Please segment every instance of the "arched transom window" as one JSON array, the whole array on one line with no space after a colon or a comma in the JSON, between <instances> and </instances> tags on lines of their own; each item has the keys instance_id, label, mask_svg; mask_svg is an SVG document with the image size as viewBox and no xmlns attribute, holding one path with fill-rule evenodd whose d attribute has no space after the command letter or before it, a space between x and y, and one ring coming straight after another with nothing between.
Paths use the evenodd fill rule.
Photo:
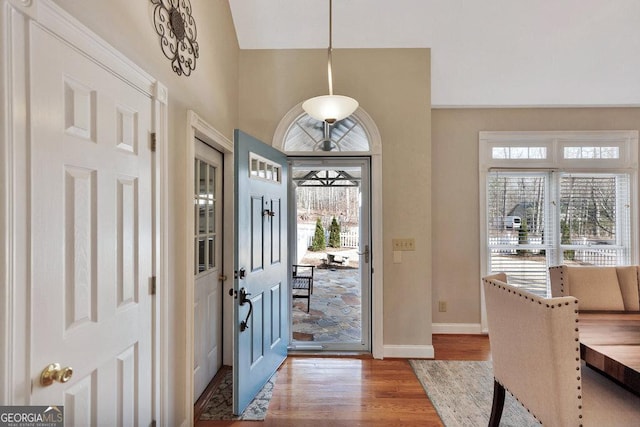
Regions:
<instances>
[{"instance_id":1,"label":"arched transom window","mask_svg":"<svg viewBox=\"0 0 640 427\"><path fill-rule=\"evenodd\" d=\"M364 128L357 118L353 115L331 125L317 120L304 113L297 118L290 126L285 135L283 148L285 152L370 152L371 148L368 136Z\"/></svg>"}]
</instances>

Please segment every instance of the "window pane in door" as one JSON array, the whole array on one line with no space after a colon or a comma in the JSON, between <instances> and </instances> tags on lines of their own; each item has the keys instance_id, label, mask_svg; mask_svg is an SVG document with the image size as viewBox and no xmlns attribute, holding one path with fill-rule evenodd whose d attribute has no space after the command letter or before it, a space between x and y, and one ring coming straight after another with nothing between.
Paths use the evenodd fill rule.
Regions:
<instances>
[{"instance_id":1,"label":"window pane in door","mask_svg":"<svg viewBox=\"0 0 640 427\"><path fill-rule=\"evenodd\" d=\"M198 235L199 219L199 202L198 198L195 198L194 203L194 235Z\"/></svg>"},{"instance_id":2,"label":"window pane in door","mask_svg":"<svg viewBox=\"0 0 640 427\"><path fill-rule=\"evenodd\" d=\"M199 271L199 255L198 240L196 237L194 240L194 274L198 275Z\"/></svg>"},{"instance_id":3,"label":"window pane in door","mask_svg":"<svg viewBox=\"0 0 640 427\"><path fill-rule=\"evenodd\" d=\"M210 199L216 197L216 168L213 166L209 165L209 173L208 192L208 196Z\"/></svg>"},{"instance_id":4,"label":"window pane in door","mask_svg":"<svg viewBox=\"0 0 640 427\"><path fill-rule=\"evenodd\" d=\"M194 193L198 194L199 182L199 174L200 176L199 166L200 162L197 158L193 161L195 162L194 167Z\"/></svg>"},{"instance_id":5,"label":"window pane in door","mask_svg":"<svg viewBox=\"0 0 640 427\"><path fill-rule=\"evenodd\" d=\"M495 174L488 176L488 216L489 272L505 272L509 277L509 281L516 286L520 285L532 292L545 296L547 295L547 260L550 235L545 236L546 216L546 197L548 174L531 174L517 173Z\"/></svg>"},{"instance_id":6,"label":"window pane in door","mask_svg":"<svg viewBox=\"0 0 640 427\"><path fill-rule=\"evenodd\" d=\"M215 233L215 202L208 200L207 206L208 208L208 219L207 232L208 234Z\"/></svg>"},{"instance_id":7,"label":"window pane in door","mask_svg":"<svg viewBox=\"0 0 640 427\"><path fill-rule=\"evenodd\" d=\"M208 185L207 176L208 167L207 169L207 163L203 161L200 161L199 172L198 193L199 197L206 197L207 193L207 183Z\"/></svg>"},{"instance_id":8,"label":"window pane in door","mask_svg":"<svg viewBox=\"0 0 640 427\"><path fill-rule=\"evenodd\" d=\"M216 240L215 236L213 236L208 239L208 269L214 268L215 266L215 240Z\"/></svg>"},{"instance_id":9,"label":"window pane in door","mask_svg":"<svg viewBox=\"0 0 640 427\"><path fill-rule=\"evenodd\" d=\"M207 227L207 211L208 205L206 199L198 199L199 207L199 211L198 230L199 234L206 233Z\"/></svg>"},{"instance_id":10,"label":"window pane in door","mask_svg":"<svg viewBox=\"0 0 640 427\"><path fill-rule=\"evenodd\" d=\"M199 238L198 241L198 249L197 253L198 257L198 271L200 272L205 271L206 267L205 242L204 238Z\"/></svg>"}]
</instances>

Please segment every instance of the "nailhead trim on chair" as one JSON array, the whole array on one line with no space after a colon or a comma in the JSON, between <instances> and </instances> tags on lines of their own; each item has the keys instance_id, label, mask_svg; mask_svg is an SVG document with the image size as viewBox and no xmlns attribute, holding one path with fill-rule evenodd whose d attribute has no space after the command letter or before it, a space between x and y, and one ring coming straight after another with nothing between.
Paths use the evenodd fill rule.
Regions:
<instances>
[{"instance_id":1,"label":"nailhead trim on chair","mask_svg":"<svg viewBox=\"0 0 640 427\"><path fill-rule=\"evenodd\" d=\"M563 266L553 266L549 268L552 269L559 269L560 271L560 290L561 296L565 296L564 281L564 270Z\"/></svg>"},{"instance_id":2,"label":"nailhead trim on chair","mask_svg":"<svg viewBox=\"0 0 640 427\"><path fill-rule=\"evenodd\" d=\"M529 297L519 292L513 291L504 287L492 280L483 279L483 281L504 290L529 300ZM578 344L576 348L577 356L575 360L577 361L576 371L580 371L581 367L580 362L580 345ZM578 393L577 398L580 403L582 398L581 391L581 376L577 376L576 379L578 383L577 388ZM508 388L498 381L530 414L531 412L520 400L511 393ZM579 329L576 325L575 332L575 342L579 342ZM561 294L564 295L564 282L561 270ZM555 308L556 306L552 304L553 305L546 304L546 308ZM582 410L582 404L578 403L578 409ZM577 314L580 311L576 308L573 312ZM563 306L569 306L569 302L565 302ZM579 420L582 420L583 416L579 414ZM576 299L574 303L577 307L578 302ZM557 307L561 308L563 304L558 304ZM551 267L552 268L561 268L561 266ZM539 421L536 416L532 414L537 421ZM579 323L579 319L576 318L576 323ZM582 422L578 426L583 427ZM535 302L534 298L529 301ZM541 301L537 302L542 305Z\"/></svg>"}]
</instances>

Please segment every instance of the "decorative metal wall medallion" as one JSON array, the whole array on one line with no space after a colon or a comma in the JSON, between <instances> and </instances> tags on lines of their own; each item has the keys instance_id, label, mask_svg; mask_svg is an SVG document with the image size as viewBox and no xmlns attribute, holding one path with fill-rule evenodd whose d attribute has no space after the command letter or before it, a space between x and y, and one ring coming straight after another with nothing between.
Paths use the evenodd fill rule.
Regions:
<instances>
[{"instance_id":1,"label":"decorative metal wall medallion","mask_svg":"<svg viewBox=\"0 0 640 427\"><path fill-rule=\"evenodd\" d=\"M157 33L160 37L161 47L164 54L171 61L172 69L179 75L189 76L196 66L196 60L199 56L199 47L196 40L197 34L195 21L192 15L192 11L190 0L151 0L151 3L155 5L154 12L154 25Z\"/></svg>"}]
</instances>

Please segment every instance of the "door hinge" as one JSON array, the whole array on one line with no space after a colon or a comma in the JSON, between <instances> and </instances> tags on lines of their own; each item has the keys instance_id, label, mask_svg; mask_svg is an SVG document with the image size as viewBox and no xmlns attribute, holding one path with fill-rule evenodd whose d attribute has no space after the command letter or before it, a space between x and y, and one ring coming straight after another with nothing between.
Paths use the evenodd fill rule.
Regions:
<instances>
[{"instance_id":1,"label":"door hinge","mask_svg":"<svg viewBox=\"0 0 640 427\"><path fill-rule=\"evenodd\" d=\"M156 276L152 276L150 279L150 295L156 295Z\"/></svg>"},{"instance_id":2,"label":"door hinge","mask_svg":"<svg viewBox=\"0 0 640 427\"><path fill-rule=\"evenodd\" d=\"M151 151L154 152L156 151L156 134L154 131L152 134L151 132L151 136L150 147Z\"/></svg>"}]
</instances>

